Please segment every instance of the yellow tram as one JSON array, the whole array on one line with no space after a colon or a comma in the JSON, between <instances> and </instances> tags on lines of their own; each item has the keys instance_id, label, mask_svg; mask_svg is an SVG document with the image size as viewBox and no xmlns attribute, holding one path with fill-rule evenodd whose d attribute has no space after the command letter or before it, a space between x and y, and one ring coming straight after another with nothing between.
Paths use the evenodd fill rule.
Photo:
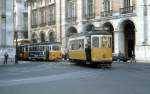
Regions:
<instances>
[{"instance_id":1,"label":"yellow tram","mask_svg":"<svg viewBox=\"0 0 150 94\"><path fill-rule=\"evenodd\" d=\"M41 59L39 60L57 60L62 59L62 56L61 47L60 43L44 43L40 44L31 44L29 47L29 60L33 60L33 59L37 60Z\"/></svg>"},{"instance_id":2,"label":"yellow tram","mask_svg":"<svg viewBox=\"0 0 150 94\"><path fill-rule=\"evenodd\" d=\"M28 46L30 45L31 41L27 39L18 39L17 41L18 45L17 49L18 59L21 60L28 60L28 49L29 51ZM16 41L15 40L15 42L16 42Z\"/></svg>"},{"instance_id":3,"label":"yellow tram","mask_svg":"<svg viewBox=\"0 0 150 94\"><path fill-rule=\"evenodd\" d=\"M112 36L108 31L104 31L105 30L101 31L87 32L85 33L75 34L70 37L69 38L68 49L69 47L69 51L68 53L70 62L71 61L77 61L81 63L90 64L102 65L107 66L111 66L112 62ZM85 51L86 45L89 45L90 49L90 62L87 62L86 55L87 53Z\"/></svg>"},{"instance_id":4,"label":"yellow tram","mask_svg":"<svg viewBox=\"0 0 150 94\"><path fill-rule=\"evenodd\" d=\"M28 50L29 50L28 47L30 45L19 45L18 48L18 56L19 60L28 60L28 55L29 57Z\"/></svg>"}]
</instances>

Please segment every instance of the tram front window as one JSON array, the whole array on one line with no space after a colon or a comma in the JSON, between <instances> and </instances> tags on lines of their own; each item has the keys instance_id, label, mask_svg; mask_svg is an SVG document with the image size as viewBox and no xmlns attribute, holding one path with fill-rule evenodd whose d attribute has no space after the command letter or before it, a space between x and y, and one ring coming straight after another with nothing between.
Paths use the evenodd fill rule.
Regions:
<instances>
[{"instance_id":1,"label":"tram front window","mask_svg":"<svg viewBox=\"0 0 150 94\"><path fill-rule=\"evenodd\" d=\"M101 42L101 48L111 48L112 43L111 42L111 37L107 37L105 36L100 38Z\"/></svg>"},{"instance_id":2,"label":"tram front window","mask_svg":"<svg viewBox=\"0 0 150 94\"><path fill-rule=\"evenodd\" d=\"M99 48L99 37L93 37L92 40L92 48Z\"/></svg>"}]
</instances>

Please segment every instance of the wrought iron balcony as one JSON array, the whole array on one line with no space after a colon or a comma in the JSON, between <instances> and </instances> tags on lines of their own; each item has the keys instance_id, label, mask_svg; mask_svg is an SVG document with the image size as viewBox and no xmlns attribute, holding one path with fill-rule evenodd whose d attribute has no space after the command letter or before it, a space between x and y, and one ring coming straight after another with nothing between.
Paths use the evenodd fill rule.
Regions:
<instances>
[{"instance_id":1,"label":"wrought iron balcony","mask_svg":"<svg viewBox=\"0 0 150 94\"><path fill-rule=\"evenodd\" d=\"M77 17L75 15L74 17L70 16L71 17L67 17L66 20L66 21L71 22L76 21Z\"/></svg>"},{"instance_id":2,"label":"wrought iron balcony","mask_svg":"<svg viewBox=\"0 0 150 94\"><path fill-rule=\"evenodd\" d=\"M122 14L133 13L134 7L133 6L129 6L129 7L120 8L120 14Z\"/></svg>"},{"instance_id":3,"label":"wrought iron balcony","mask_svg":"<svg viewBox=\"0 0 150 94\"><path fill-rule=\"evenodd\" d=\"M48 21L48 25L55 25L56 23L56 21L54 20L50 21Z\"/></svg>"},{"instance_id":4,"label":"wrought iron balcony","mask_svg":"<svg viewBox=\"0 0 150 94\"><path fill-rule=\"evenodd\" d=\"M40 27L42 27L46 25L46 22L42 22L40 25Z\"/></svg>"},{"instance_id":5,"label":"wrought iron balcony","mask_svg":"<svg viewBox=\"0 0 150 94\"><path fill-rule=\"evenodd\" d=\"M87 19L91 19L95 18L95 13L87 13L89 14L85 14L84 17Z\"/></svg>"},{"instance_id":6,"label":"wrought iron balcony","mask_svg":"<svg viewBox=\"0 0 150 94\"><path fill-rule=\"evenodd\" d=\"M112 12L114 11L111 10L107 10L109 11L105 11L101 12L101 16L104 17L108 16L112 16Z\"/></svg>"},{"instance_id":7,"label":"wrought iron balcony","mask_svg":"<svg viewBox=\"0 0 150 94\"><path fill-rule=\"evenodd\" d=\"M33 28L37 28L38 25L36 24L30 26Z\"/></svg>"},{"instance_id":8,"label":"wrought iron balcony","mask_svg":"<svg viewBox=\"0 0 150 94\"><path fill-rule=\"evenodd\" d=\"M6 18L6 14L2 14L1 17L2 18Z\"/></svg>"}]
</instances>

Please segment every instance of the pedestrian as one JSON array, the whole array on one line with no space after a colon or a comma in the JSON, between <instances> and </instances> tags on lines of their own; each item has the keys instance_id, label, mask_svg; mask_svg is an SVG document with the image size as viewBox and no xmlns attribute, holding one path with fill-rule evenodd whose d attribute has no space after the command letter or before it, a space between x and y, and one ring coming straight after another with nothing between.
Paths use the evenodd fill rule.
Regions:
<instances>
[{"instance_id":1,"label":"pedestrian","mask_svg":"<svg viewBox=\"0 0 150 94\"><path fill-rule=\"evenodd\" d=\"M136 63L135 54L133 49L132 52L132 56L130 62L131 63Z\"/></svg>"},{"instance_id":2,"label":"pedestrian","mask_svg":"<svg viewBox=\"0 0 150 94\"><path fill-rule=\"evenodd\" d=\"M9 56L7 52L4 54L4 64L7 64L7 61Z\"/></svg>"},{"instance_id":3,"label":"pedestrian","mask_svg":"<svg viewBox=\"0 0 150 94\"><path fill-rule=\"evenodd\" d=\"M67 60L68 58L68 52L69 52L67 47L64 51L64 60Z\"/></svg>"},{"instance_id":4,"label":"pedestrian","mask_svg":"<svg viewBox=\"0 0 150 94\"><path fill-rule=\"evenodd\" d=\"M49 51L47 47L45 51L46 56L46 60L50 59L49 58Z\"/></svg>"},{"instance_id":5,"label":"pedestrian","mask_svg":"<svg viewBox=\"0 0 150 94\"><path fill-rule=\"evenodd\" d=\"M91 49L89 45L87 43L86 46L85 50L86 56L86 64L90 64L91 58Z\"/></svg>"}]
</instances>

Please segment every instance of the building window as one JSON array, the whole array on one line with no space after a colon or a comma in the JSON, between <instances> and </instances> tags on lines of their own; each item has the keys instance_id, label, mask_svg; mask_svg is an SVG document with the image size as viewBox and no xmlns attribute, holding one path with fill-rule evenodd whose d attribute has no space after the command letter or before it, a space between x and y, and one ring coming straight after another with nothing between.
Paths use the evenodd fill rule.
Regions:
<instances>
[{"instance_id":1,"label":"building window","mask_svg":"<svg viewBox=\"0 0 150 94\"><path fill-rule=\"evenodd\" d=\"M91 18L92 16L92 19L95 15L94 10L94 0L85 0L85 16L89 18Z\"/></svg>"},{"instance_id":2,"label":"building window","mask_svg":"<svg viewBox=\"0 0 150 94\"><path fill-rule=\"evenodd\" d=\"M41 7L44 3L43 4L44 0L39 0L39 3Z\"/></svg>"},{"instance_id":3,"label":"building window","mask_svg":"<svg viewBox=\"0 0 150 94\"><path fill-rule=\"evenodd\" d=\"M36 2L34 1L32 1L31 4L32 9L36 7Z\"/></svg>"},{"instance_id":4,"label":"building window","mask_svg":"<svg viewBox=\"0 0 150 94\"><path fill-rule=\"evenodd\" d=\"M67 18L76 17L76 0L67 0Z\"/></svg>"},{"instance_id":5,"label":"building window","mask_svg":"<svg viewBox=\"0 0 150 94\"><path fill-rule=\"evenodd\" d=\"M37 43L37 36L34 32L32 35L32 43Z\"/></svg>"},{"instance_id":6,"label":"building window","mask_svg":"<svg viewBox=\"0 0 150 94\"><path fill-rule=\"evenodd\" d=\"M130 0L124 0L124 8L129 7L130 7Z\"/></svg>"},{"instance_id":7,"label":"building window","mask_svg":"<svg viewBox=\"0 0 150 94\"><path fill-rule=\"evenodd\" d=\"M48 10L48 24L50 25L54 25L55 23L55 15L56 17L55 12L55 4L51 4L53 5L49 5Z\"/></svg>"},{"instance_id":8,"label":"building window","mask_svg":"<svg viewBox=\"0 0 150 94\"><path fill-rule=\"evenodd\" d=\"M131 0L124 0L123 4L123 8L120 8L120 13L123 14L129 13L133 13L134 6L131 5Z\"/></svg>"},{"instance_id":9,"label":"building window","mask_svg":"<svg viewBox=\"0 0 150 94\"><path fill-rule=\"evenodd\" d=\"M48 0L48 4L54 4L55 2L55 0Z\"/></svg>"},{"instance_id":10,"label":"building window","mask_svg":"<svg viewBox=\"0 0 150 94\"><path fill-rule=\"evenodd\" d=\"M112 16L111 3L111 1L109 0L104 0L103 5L103 10L105 10L101 12L101 16Z\"/></svg>"},{"instance_id":11,"label":"building window","mask_svg":"<svg viewBox=\"0 0 150 94\"><path fill-rule=\"evenodd\" d=\"M43 33L42 32L40 36L41 38L41 43L45 42L45 34Z\"/></svg>"},{"instance_id":12,"label":"building window","mask_svg":"<svg viewBox=\"0 0 150 94\"><path fill-rule=\"evenodd\" d=\"M49 35L49 42L55 42L55 33L54 32L50 32Z\"/></svg>"},{"instance_id":13,"label":"building window","mask_svg":"<svg viewBox=\"0 0 150 94\"><path fill-rule=\"evenodd\" d=\"M37 27L37 10L32 10L31 15L31 27L33 28Z\"/></svg>"},{"instance_id":14,"label":"building window","mask_svg":"<svg viewBox=\"0 0 150 94\"><path fill-rule=\"evenodd\" d=\"M111 10L110 5L110 0L104 0L104 11L108 11Z\"/></svg>"},{"instance_id":15,"label":"building window","mask_svg":"<svg viewBox=\"0 0 150 94\"><path fill-rule=\"evenodd\" d=\"M24 13L23 16L24 29L27 30L28 28L28 13Z\"/></svg>"},{"instance_id":16,"label":"building window","mask_svg":"<svg viewBox=\"0 0 150 94\"><path fill-rule=\"evenodd\" d=\"M23 33L24 38L28 38L28 32L27 31Z\"/></svg>"},{"instance_id":17,"label":"building window","mask_svg":"<svg viewBox=\"0 0 150 94\"><path fill-rule=\"evenodd\" d=\"M24 1L24 7L27 8L28 6L27 0L25 3Z\"/></svg>"},{"instance_id":18,"label":"building window","mask_svg":"<svg viewBox=\"0 0 150 94\"><path fill-rule=\"evenodd\" d=\"M53 0L49 0L49 3L53 2L51 1Z\"/></svg>"},{"instance_id":19,"label":"building window","mask_svg":"<svg viewBox=\"0 0 150 94\"><path fill-rule=\"evenodd\" d=\"M46 15L45 8L41 8L40 11L40 26L42 26L46 25L46 18L45 20Z\"/></svg>"}]
</instances>

